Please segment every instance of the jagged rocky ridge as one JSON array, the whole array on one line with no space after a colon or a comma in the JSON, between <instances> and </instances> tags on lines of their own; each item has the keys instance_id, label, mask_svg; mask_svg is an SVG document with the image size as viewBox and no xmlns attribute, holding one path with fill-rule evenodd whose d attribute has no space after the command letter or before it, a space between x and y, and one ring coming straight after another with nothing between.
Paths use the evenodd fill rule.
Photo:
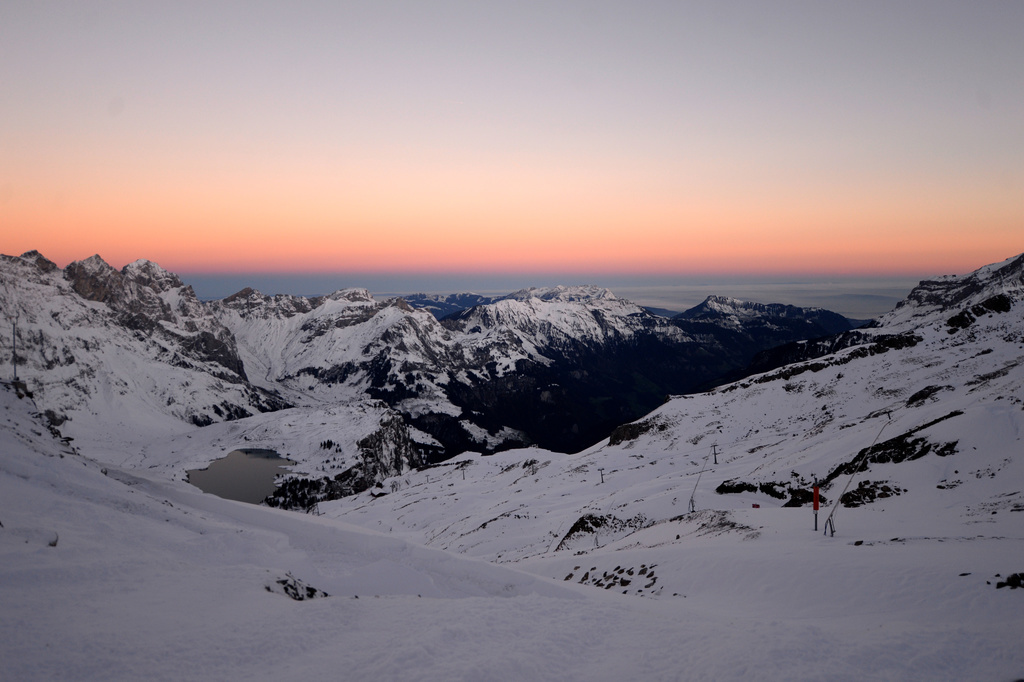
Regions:
<instances>
[{"instance_id":1,"label":"jagged rocky ridge","mask_svg":"<svg viewBox=\"0 0 1024 682\"><path fill-rule=\"evenodd\" d=\"M922 281L890 313L864 327L865 331L853 330L824 338L784 343L757 353L750 364L748 373L764 372L790 364L814 359L851 347L872 344L876 348L883 346L890 347L916 343L914 329L923 318L947 315L944 319L947 331L951 334L969 327L980 317L995 313L1009 312L1013 302L1024 281L1024 254L1003 262L986 266L964 277L948 276L939 279Z\"/></svg>"},{"instance_id":2,"label":"jagged rocky ridge","mask_svg":"<svg viewBox=\"0 0 1024 682\"><path fill-rule=\"evenodd\" d=\"M34 250L19 257L2 256L0 267L2 310L18 319L17 366L19 377L29 380L52 422L74 434L79 423L105 422L107 435L115 439L138 430L154 428L161 431L181 429L181 424L201 425L280 409L290 404L272 389L250 384L233 333L213 317L190 288L175 275L148 261L136 261L117 271L97 256L73 263L63 270ZM6 357L11 353L10 335L3 339Z\"/></svg>"},{"instance_id":3,"label":"jagged rocky ridge","mask_svg":"<svg viewBox=\"0 0 1024 682\"><path fill-rule=\"evenodd\" d=\"M104 441L128 450L137 424L171 435L190 425L206 425L279 409L380 400L406 421L416 444L407 461L439 461L464 450L491 451L531 443L566 452L577 451L660 404L667 395L693 390L745 365L756 351L787 340L827 335L844 319L822 311L754 305L717 297L673 321L658 317L600 287L529 288L495 300L469 295L447 298L450 306L475 304L439 320L427 310L413 308L403 299L376 300L365 289L348 289L317 297L267 296L248 288L219 301L203 302L175 275L144 259L115 270L97 255L61 269L35 251L19 257L3 256L4 310L20 312L18 371L39 383L39 396L54 421L75 437L102 432L84 426L105 420ZM355 488L372 482L355 476Z\"/></svg>"},{"instance_id":4,"label":"jagged rocky ridge","mask_svg":"<svg viewBox=\"0 0 1024 682\"><path fill-rule=\"evenodd\" d=\"M669 394L689 391L747 363L756 351L784 341L830 334L844 318L834 315L823 325L821 311L765 307L738 320L665 320L599 287L530 288L438 318L424 310L409 306L403 298L377 302L366 290L346 290L313 300L281 296L269 297L249 289L210 305L220 320L235 332L254 382L279 388L286 395L335 401L358 392L386 402L442 445L434 461L468 449L491 451L519 444L534 443L565 452L576 451L606 435L615 426L653 409ZM468 294L463 303L479 299Z\"/></svg>"}]
</instances>

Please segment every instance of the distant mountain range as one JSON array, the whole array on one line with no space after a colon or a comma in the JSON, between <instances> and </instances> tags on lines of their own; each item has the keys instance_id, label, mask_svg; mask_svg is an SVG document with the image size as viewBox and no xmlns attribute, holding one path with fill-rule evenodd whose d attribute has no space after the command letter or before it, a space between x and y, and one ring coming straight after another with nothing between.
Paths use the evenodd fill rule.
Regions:
<instances>
[{"instance_id":1,"label":"distant mountain range","mask_svg":"<svg viewBox=\"0 0 1024 682\"><path fill-rule=\"evenodd\" d=\"M671 395L692 391L741 370L758 352L791 341L815 338L850 329L850 320L824 310L756 304L716 296L669 320L596 286L532 288L493 298L464 293L443 297L421 294L377 301L364 289L348 289L317 297L267 296L249 288L220 300L202 302L178 276L144 259L117 270L96 256L59 268L36 251L0 259L4 310L18 314L18 374L37 384L37 396L51 422L76 439L132 451L135 431L169 432L295 407L310 407L378 401L404 420L421 461L439 461L465 450L491 451L531 444L566 452L577 451L608 435L614 427L645 414ZM10 337L1 335L3 347L10 353Z\"/></svg>"},{"instance_id":2,"label":"distant mountain range","mask_svg":"<svg viewBox=\"0 0 1024 682\"><path fill-rule=\"evenodd\" d=\"M668 398L853 348L873 353L906 346L914 336L904 329L934 310L951 311L950 331L969 330L977 317L1010 310L1012 294L989 292L1017 281L1020 259L982 269L968 276L924 282L889 315L858 330L841 315L819 309L756 303L715 296L669 320L596 286L565 286L524 289L502 297L417 295L378 301L364 289L348 289L317 297L267 296L249 288L217 301L201 302L178 276L145 259L116 270L97 256L60 268L37 252L0 258L4 314L17 316L17 370L30 383L49 423L89 449L102 449L130 459L160 433L172 438L193 428L287 410L309 416L331 410L363 426L347 440L344 457L314 458L321 469L347 473L348 487L356 491L407 467L443 461L463 451L491 452L532 445L559 452L578 452L661 405ZM0 333L0 346L9 357L11 336Z\"/></svg>"}]
</instances>

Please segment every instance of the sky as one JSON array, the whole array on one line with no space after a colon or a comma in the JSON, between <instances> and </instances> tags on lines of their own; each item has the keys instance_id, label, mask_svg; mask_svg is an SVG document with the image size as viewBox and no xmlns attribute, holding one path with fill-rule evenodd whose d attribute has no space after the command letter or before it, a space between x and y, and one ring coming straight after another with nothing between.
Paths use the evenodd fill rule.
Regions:
<instances>
[{"instance_id":1,"label":"sky","mask_svg":"<svg viewBox=\"0 0 1024 682\"><path fill-rule=\"evenodd\" d=\"M916 279L971 270L1024 252L1024 2L373 2L47 2L7 0L0 5L0 253L16 254L35 248L62 266L98 253L116 268L142 257L197 281L245 273L290 278L320 277L390 280L493 282L496 277L543 284L626 279L636 285L735 279L826 281L845 278Z\"/></svg>"}]
</instances>

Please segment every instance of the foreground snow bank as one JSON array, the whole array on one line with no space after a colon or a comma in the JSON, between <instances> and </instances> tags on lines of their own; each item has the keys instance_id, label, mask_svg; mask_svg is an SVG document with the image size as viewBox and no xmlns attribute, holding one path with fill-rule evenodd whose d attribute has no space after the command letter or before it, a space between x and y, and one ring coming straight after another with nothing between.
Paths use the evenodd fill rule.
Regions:
<instances>
[{"instance_id":1,"label":"foreground snow bank","mask_svg":"<svg viewBox=\"0 0 1024 682\"><path fill-rule=\"evenodd\" d=\"M994 552L974 552L974 548L933 542L927 551L832 544L840 549L794 557L800 546L784 526L780 541L765 527L756 556L740 553L740 536L701 536L658 557L659 571L685 574L691 582L684 598L641 599L570 581L556 581L422 547L335 521L236 503L201 494L182 483L153 480L81 458L45 432L30 400L2 388L0 399L0 679L290 679L321 678L549 680L640 679L1010 679L1024 670L1019 638L1024 590L997 590L976 580L948 576L953 564L990 572L1022 553L1019 541ZM296 602L273 588L288 575L330 595ZM640 540L650 546L613 548L599 560L631 560L630 552L658 550L657 526ZM802 578L818 574L812 599L800 599Z\"/></svg>"}]
</instances>

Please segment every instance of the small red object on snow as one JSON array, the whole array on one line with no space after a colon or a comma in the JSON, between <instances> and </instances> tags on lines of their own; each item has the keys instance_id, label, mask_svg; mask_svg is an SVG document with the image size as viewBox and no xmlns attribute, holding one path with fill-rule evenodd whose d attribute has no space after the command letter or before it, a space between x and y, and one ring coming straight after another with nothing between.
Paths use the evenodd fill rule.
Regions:
<instances>
[{"instance_id":1,"label":"small red object on snow","mask_svg":"<svg viewBox=\"0 0 1024 682\"><path fill-rule=\"evenodd\" d=\"M752 503L752 508L760 508L760 505L755 503L753 505Z\"/></svg>"}]
</instances>

